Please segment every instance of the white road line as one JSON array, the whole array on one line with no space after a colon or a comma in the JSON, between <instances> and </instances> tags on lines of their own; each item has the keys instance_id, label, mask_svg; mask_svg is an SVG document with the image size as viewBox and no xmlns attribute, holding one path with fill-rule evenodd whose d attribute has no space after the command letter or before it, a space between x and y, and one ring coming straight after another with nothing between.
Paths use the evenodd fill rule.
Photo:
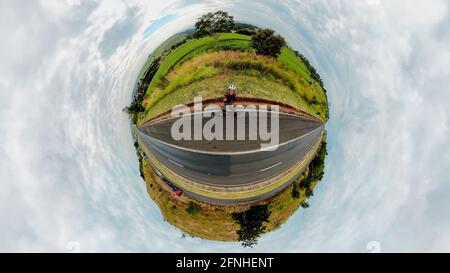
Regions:
<instances>
[{"instance_id":1,"label":"white road line","mask_svg":"<svg viewBox=\"0 0 450 273\"><path fill-rule=\"evenodd\" d=\"M170 159L169 160L169 161L183 168L184 168L184 166Z\"/></svg>"},{"instance_id":2,"label":"white road line","mask_svg":"<svg viewBox=\"0 0 450 273\"><path fill-rule=\"evenodd\" d=\"M305 119L314 121L321 122L321 120L314 119L314 117L311 118L311 117L304 115L293 114L284 112L275 111L259 109L234 109L235 112L245 112L249 113L254 112L263 112L270 113L276 115L282 116L282 115L295 117L300 118L305 118ZM139 127L145 127L150 125L154 125L161 122L179 118L181 117L171 117L170 115L170 117L155 121L149 120L151 121L148 121ZM195 112L191 112L187 114L182 115L184 116L192 116L205 113L209 113L222 112L224 111L221 109L213 109L211 110Z\"/></svg>"},{"instance_id":3,"label":"white road line","mask_svg":"<svg viewBox=\"0 0 450 273\"><path fill-rule=\"evenodd\" d=\"M282 146L298 140L307 136L316 131L320 129L324 129L325 125L324 124L319 127L305 134L298 137L279 144L271 146L264 148L257 149L245 151L235 152L221 152L207 151L197 150L180 146L178 146L150 136L144 133L138 128L136 128L139 133L145 137L152 140L160 143L174 148L191 152L196 153L214 155L239 155L255 153L273 150L275 150Z\"/></svg>"},{"instance_id":4,"label":"white road line","mask_svg":"<svg viewBox=\"0 0 450 273\"><path fill-rule=\"evenodd\" d=\"M259 170L261 172L271 169L283 163L281 162L278 163L272 166Z\"/></svg>"}]
</instances>

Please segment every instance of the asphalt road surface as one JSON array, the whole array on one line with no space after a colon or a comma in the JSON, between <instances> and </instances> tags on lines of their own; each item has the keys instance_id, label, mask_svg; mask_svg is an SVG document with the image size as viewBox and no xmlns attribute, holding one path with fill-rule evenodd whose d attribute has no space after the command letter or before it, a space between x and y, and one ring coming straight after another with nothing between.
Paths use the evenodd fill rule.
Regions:
<instances>
[{"instance_id":1,"label":"asphalt road surface","mask_svg":"<svg viewBox=\"0 0 450 273\"><path fill-rule=\"evenodd\" d=\"M191 129L190 140L175 140L171 134L171 129L174 124L180 118L172 118L152 124L142 126L138 129L143 133L167 144L197 152L225 154L249 152L261 149L261 144L267 144L271 141L262 141L261 139L249 140L249 132L251 128L254 128L253 132L259 133L260 128L258 118L254 118L250 119L248 111L238 112L246 114L245 119L239 120L238 115L226 114L221 117L223 132L221 135L223 140L214 140L210 141L204 140L194 140L194 122L191 122ZM263 130L279 134L279 143L285 143L309 132L323 125L323 123L313 120L299 117L299 116L287 114L267 112L267 130ZM212 118L202 118L201 115L190 115L201 118L201 128L204 128L206 123ZM279 128L272 129L271 118L273 117L278 119ZM229 127L230 129L233 141L227 140L226 132ZM244 132L246 140L238 140L237 134ZM244 125L244 130L238 126L238 122Z\"/></svg>"},{"instance_id":2,"label":"asphalt road surface","mask_svg":"<svg viewBox=\"0 0 450 273\"><path fill-rule=\"evenodd\" d=\"M185 177L205 184L228 187L248 185L270 179L288 169L304 158L319 138L324 129L324 124L317 121L279 113L279 134L280 143L275 150L267 151L260 151L260 144L266 142L259 140L243 140L239 141L215 140L210 141L202 140L189 140L175 141L171 135L171 127L178 118L173 118L137 128L138 135L147 148L160 162L173 171ZM247 128L252 121L246 119ZM209 119L203 118L203 124Z\"/></svg>"}]
</instances>

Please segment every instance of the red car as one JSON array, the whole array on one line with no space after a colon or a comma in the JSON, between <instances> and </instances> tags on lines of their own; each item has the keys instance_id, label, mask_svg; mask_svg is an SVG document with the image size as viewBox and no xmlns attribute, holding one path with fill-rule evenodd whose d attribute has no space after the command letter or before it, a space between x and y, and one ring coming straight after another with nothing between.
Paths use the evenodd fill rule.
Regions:
<instances>
[{"instance_id":1,"label":"red car","mask_svg":"<svg viewBox=\"0 0 450 273\"><path fill-rule=\"evenodd\" d=\"M179 197L181 196L183 192L179 189L174 189L171 194L173 197Z\"/></svg>"}]
</instances>

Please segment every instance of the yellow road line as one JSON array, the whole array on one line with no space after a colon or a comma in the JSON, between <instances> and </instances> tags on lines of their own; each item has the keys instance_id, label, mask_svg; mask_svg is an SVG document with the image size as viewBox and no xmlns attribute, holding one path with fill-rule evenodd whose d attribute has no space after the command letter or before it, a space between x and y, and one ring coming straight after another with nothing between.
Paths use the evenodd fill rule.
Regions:
<instances>
[{"instance_id":1,"label":"yellow road line","mask_svg":"<svg viewBox=\"0 0 450 273\"><path fill-rule=\"evenodd\" d=\"M307 161L315 154L322 140L322 136L314 145L311 150L297 167L286 175L275 182L271 184L257 189L251 190L244 190L240 192L221 192L198 188L191 185L179 179L165 166L156 159L150 151L148 151L145 145L141 145L145 150L149 160L157 167L160 172L172 182L176 184L182 188L189 191L206 197L220 199L239 199L250 198L258 196L271 191L281 186L288 181L298 174L299 171L305 166Z\"/></svg>"}]
</instances>

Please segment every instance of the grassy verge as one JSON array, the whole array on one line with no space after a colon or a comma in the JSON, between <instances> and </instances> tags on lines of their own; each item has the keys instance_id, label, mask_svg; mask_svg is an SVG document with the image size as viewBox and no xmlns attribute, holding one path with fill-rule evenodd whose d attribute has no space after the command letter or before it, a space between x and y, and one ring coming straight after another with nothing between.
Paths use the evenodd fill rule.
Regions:
<instances>
[{"instance_id":1,"label":"grassy verge","mask_svg":"<svg viewBox=\"0 0 450 273\"><path fill-rule=\"evenodd\" d=\"M190 235L205 239L223 241L233 241L237 240L236 231L238 227L231 217L230 213L234 211L234 208L228 207L221 207L209 205L199 202L184 195L180 198L175 198L170 195L160 178L153 173L153 171L147 162L144 162L143 169L146 183L147 191L150 196L158 205L165 220L171 224L179 228L184 232ZM195 214L189 209L192 203L198 206Z\"/></svg>"},{"instance_id":2,"label":"grassy verge","mask_svg":"<svg viewBox=\"0 0 450 273\"><path fill-rule=\"evenodd\" d=\"M144 72L149 68L153 61L167 53L173 48L171 47L177 47L183 43L189 36L189 32L182 32L177 34L176 34L171 37L167 40L165 41L152 52L148 57L146 62L141 70L139 74L139 80L143 79L144 75Z\"/></svg>"},{"instance_id":3,"label":"grassy verge","mask_svg":"<svg viewBox=\"0 0 450 273\"><path fill-rule=\"evenodd\" d=\"M284 47L279 55L278 60L289 69L295 72L302 77L304 81L308 84L308 88L317 96L317 100L312 102L322 104L322 108L327 108L327 102L326 91L323 87L322 81L318 75L315 70L300 53L294 51L290 48ZM326 118L328 118L328 112L326 112Z\"/></svg>"},{"instance_id":4,"label":"grassy verge","mask_svg":"<svg viewBox=\"0 0 450 273\"><path fill-rule=\"evenodd\" d=\"M140 122L148 120L161 113L170 110L174 105L191 103L195 96L201 96L205 99L221 97L229 84L233 84L239 87L238 95L244 97L259 98L290 105L326 121L327 105L326 98L319 85L310 78L305 78L294 70L281 62L269 57L258 55L253 52L230 51L223 51L204 53L180 65L166 74L163 81L153 87L151 93L147 95L143 103L146 110ZM293 68L295 64L290 64Z\"/></svg>"},{"instance_id":5,"label":"grassy verge","mask_svg":"<svg viewBox=\"0 0 450 273\"><path fill-rule=\"evenodd\" d=\"M154 76L148 88L147 93L151 93L152 88L160 83L163 78L169 71L177 65L183 63L191 58L208 51L211 50L237 49L250 50L250 37L245 35L229 33L222 34L219 34L215 36L209 36L198 39L193 39L188 41L170 52L163 60L158 71Z\"/></svg>"},{"instance_id":6,"label":"grassy verge","mask_svg":"<svg viewBox=\"0 0 450 273\"><path fill-rule=\"evenodd\" d=\"M238 238L237 233L239 226L232 217L232 213L247 211L251 205L225 206L212 205L203 203L184 195L180 198L175 198L170 195L169 190L165 184L153 171L149 164L144 159L142 162L142 172L145 180L148 193L158 206L165 220L171 224L176 226L183 232L193 236L209 240L228 241L236 241ZM308 207L307 200L308 196L307 191L311 192L319 180L313 180L309 187L311 188L302 188L302 182L311 177L312 173L323 171L323 166L324 154L326 154L326 146L322 144L314 160L317 162L316 167L309 167L304 172L293 184L274 197L257 204L260 205L268 205L270 213L269 219L264 225L264 232L269 232L280 227L300 206ZM299 191L298 195L293 194L295 190Z\"/></svg>"},{"instance_id":7,"label":"grassy verge","mask_svg":"<svg viewBox=\"0 0 450 273\"><path fill-rule=\"evenodd\" d=\"M249 74L245 73L240 73L230 72L225 75L219 75L206 79L197 81L187 86L182 87L176 91L168 94L161 100L154 104L153 107L149 108L142 120L147 120L169 110L175 105L182 103L186 104L192 101L192 98L199 96L206 100L223 96L224 90L228 84L235 84L239 86L239 95L243 97L264 99L278 102L293 106L299 109L305 109L309 107L307 103L294 93L287 87L278 81L267 78L261 78L253 76L260 73L256 71L248 71ZM271 90L277 90L277 92L271 92Z\"/></svg>"},{"instance_id":8,"label":"grassy verge","mask_svg":"<svg viewBox=\"0 0 450 273\"><path fill-rule=\"evenodd\" d=\"M140 77L136 105L130 112L134 115L133 123L141 124L155 116L169 109L176 104L184 104L192 102L194 96L205 94L210 97L205 98L221 97L228 84L236 84L239 88L239 95L246 96L251 93L250 97L267 99L288 104L326 121L328 117L328 106L325 89L319 75L304 56L288 47L284 47L277 59L256 55L251 45L251 37L246 35L234 33L223 33L196 39L188 39L186 33L182 33L171 38L160 46L149 58L144 71L153 66L157 68L154 73L147 73L151 77L145 76L142 72ZM248 88L249 84L239 80L238 76L247 79L251 76L266 84L269 88L263 89L261 84L255 86L253 92ZM197 90L202 85L208 87L201 92L187 86L200 81L204 82L195 86ZM292 94L287 93L280 83L294 91L301 98L294 98ZM237 58L217 60L217 56L236 57L236 50L241 51ZM144 110L139 110L142 105ZM178 94L170 95L174 92Z\"/></svg>"}]
</instances>

